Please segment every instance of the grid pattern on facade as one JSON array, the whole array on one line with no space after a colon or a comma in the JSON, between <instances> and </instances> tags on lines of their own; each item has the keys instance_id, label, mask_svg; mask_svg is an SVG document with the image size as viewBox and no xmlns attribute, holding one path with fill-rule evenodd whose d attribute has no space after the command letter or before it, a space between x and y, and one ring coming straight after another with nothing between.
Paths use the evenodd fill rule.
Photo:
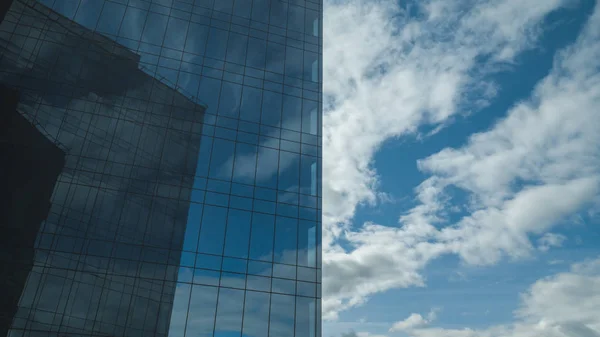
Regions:
<instances>
[{"instance_id":1,"label":"grid pattern on facade","mask_svg":"<svg viewBox=\"0 0 600 337\"><path fill-rule=\"evenodd\" d=\"M15 0L0 27L0 82L20 91L18 112L67 154L62 173L57 177L48 213L31 245L36 252L31 262L2 260L29 273L9 327L3 327L9 336L261 336L320 337L321 257L321 179L322 5L320 1L238 0ZM1 307L2 315L13 311Z\"/></svg>"}]
</instances>

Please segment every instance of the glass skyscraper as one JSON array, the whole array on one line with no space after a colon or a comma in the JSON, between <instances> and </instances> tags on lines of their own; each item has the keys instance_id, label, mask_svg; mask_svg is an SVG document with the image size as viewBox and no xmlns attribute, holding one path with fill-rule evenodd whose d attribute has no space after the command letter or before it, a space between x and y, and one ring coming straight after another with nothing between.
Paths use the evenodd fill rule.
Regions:
<instances>
[{"instance_id":1,"label":"glass skyscraper","mask_svg":"<svg viewBox=\"0 0 600 337\"><path fill-rule=\"evenodd\" d=\"M0 336L21 337L97 336L114 337L321 337L321 222L322 0L4 0L0 6L0 307Z\"/></svg>"}]
</instances>

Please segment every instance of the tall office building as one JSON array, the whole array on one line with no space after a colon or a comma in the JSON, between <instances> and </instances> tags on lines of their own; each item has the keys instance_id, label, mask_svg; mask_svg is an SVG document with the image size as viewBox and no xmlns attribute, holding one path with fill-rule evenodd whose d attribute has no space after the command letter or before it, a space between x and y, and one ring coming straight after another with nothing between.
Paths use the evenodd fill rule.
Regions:
<instances>
[{"instance_id":1,"label":"tall office building","mask_svg":"<svg viewBox=\"0 0 600 337\"><path fill-rule=\"evenodd\" d=\"M95 336L242 337L320 337L321 325L321 124L322 0L4 0L0 7L0 199L0 336L21 337Z\"/></svg>"}]
</instances>

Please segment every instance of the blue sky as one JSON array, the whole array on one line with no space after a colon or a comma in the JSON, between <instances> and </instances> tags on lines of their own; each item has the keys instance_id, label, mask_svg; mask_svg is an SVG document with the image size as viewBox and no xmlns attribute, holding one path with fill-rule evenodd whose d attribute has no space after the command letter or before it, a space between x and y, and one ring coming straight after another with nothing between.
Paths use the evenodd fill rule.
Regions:
<instances>
[{"instance_id":1,"label":"blue sky","mask_svg":"<svg viewBox=\"0 0 600 337\"><path fill-rule=\"evenodd\" d=\"M324 336L392 337L417 336L495 337L500 336L600 336L600 138L596 131L600 126L600 6L593 0L497 1L437 0L416 1L326 1L324 83L326 101L324 177Z\"/></svg>"}]
</instances>

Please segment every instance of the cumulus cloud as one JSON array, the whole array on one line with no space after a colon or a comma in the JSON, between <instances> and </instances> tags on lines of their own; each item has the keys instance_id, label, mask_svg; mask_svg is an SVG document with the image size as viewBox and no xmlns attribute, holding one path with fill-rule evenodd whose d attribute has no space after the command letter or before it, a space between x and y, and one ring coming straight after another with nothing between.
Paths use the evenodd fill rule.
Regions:
<instances>
[{"instance_id":1,"label":"cumulus cloud","mask_svg":"<svg viewBox=\"0 0 600 337\"><path fill-rule=\"evenodd\" d=\"M492 129L473 135L461 148L447 148L418 162L419 170L430 176L415 189L418 205L403 214L398 228L369 223L357 229L348 226L359 204L377 202L377 174L370 162L381 143L390 138L419 133L422 127L444 127L456 115L487 104L494 93L494 84L483 81L486 75L515 58L522 51L533 46L540 33L540 24L548 14L567 3L563 1L440 1L425 1L417 10L423 15L411 16L394 1L337 1L326 4L325 69L325 93L328 110L324 122L324 145L328 154L324 159L324 295L323 312L326 319L335 319L340 311L364 303L369 295L396 287L425 286L420 272L430 261L444 254L458 254L465 263L482 265L495 263L504 257L519 258L530 255L535 249L532 238L539 239L539 247L557 245L561 240L546 233L598 197L600 186L600 133L596 132L598 123L597 108L600 104L600 45L600 15L597 9L576 43L557 55L551 73L538 84L529 100L516 104ZM446 211L459 206L467 214L456 222L449 222ZM451 193L458 190L467 195L468 205L458 205Z\"/></svg>"},{"instance_id":2,"label":"cumulus cloud","mask_svg":"<svg viewBox=\"0 0 600 337\"><path fill-rule=\"evenodd\" d=\"M600 337L600 259L595 259L572 265L570 272L560 273L537 281L522 295L520 307L515 312L515 322L511 324L501 325L479 330L467 329L448 329L432 327L405 329L410 337L536 337L540 336L555 337Z\"/></svg>"}]
</instances>

